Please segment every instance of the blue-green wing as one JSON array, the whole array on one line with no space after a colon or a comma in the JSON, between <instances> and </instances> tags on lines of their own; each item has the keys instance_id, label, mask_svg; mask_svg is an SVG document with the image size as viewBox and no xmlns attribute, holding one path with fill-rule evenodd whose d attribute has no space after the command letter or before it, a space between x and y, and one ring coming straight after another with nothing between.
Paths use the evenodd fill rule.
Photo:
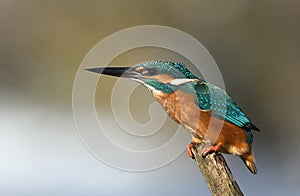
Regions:
<instances>
[{"instance_id":1,"label":"blue-green wing","mask_svg":"<svg viewBox=\"0 0 300 196\"><path fill-rule=\"evenodd\" d=\"M260 130L254 125L251 122L242 111L239 107L229 95L223 90L218 87L208 83L204 82L199 82L194 84L194 88L197 95L197 100L200 110L208 110L212 111L212 115L216 116L227 121L236 125L248 131L252 130Z\"/></svg>"}]
</instances>

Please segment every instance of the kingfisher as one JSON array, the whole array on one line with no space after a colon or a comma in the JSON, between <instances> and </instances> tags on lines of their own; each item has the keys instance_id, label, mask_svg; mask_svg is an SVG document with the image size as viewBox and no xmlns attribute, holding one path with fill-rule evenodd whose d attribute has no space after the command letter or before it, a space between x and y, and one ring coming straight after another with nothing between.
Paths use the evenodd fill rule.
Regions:
<instances>
[{"instance_id":1,"label":"kingfisher","mask_svg":"<svg viewBox=\"0 0 300 196\"><path fill-rule=\"evenodd\" d=\"M131 79L140 83L147 87L172 119L183 126L192 136L192 140L187 148L187 152L190 157L195 158L192 149L195 144L205 144L205 147L201 153L204 158L211 153L219 153L234 154L241 158L251 173L256 174L257 170L255 164L255 159L252 150L253 135L252 131L260 131L258 127L254 125L231 97L222 89L212 84L207 82L201 76L196 76L186 68L184 64L179 62L161 61L152 61L138 64L131 67L106 67L90 68L86 70L100 74Z\"/></svg>"}]
</instances>

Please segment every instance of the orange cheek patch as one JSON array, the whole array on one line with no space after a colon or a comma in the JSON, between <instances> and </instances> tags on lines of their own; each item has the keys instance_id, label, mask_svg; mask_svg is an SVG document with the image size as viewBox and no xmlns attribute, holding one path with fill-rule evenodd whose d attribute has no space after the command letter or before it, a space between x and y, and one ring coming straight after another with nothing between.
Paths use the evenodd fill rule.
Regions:
<instances>
[{"instance_id":1,"label":"orange cheek patch","mask_svg":"<svg viewBox=\"0 0 300 196\"><path fill-rule=\"evenodd\" d=\"M168 83L170 83L173 79L174 81L174 77L169 75L164 74L162 75L156 75L147 77L147 78L151 78L156 79L160 82L165 84Z\"/></svg>"}]
</instances>

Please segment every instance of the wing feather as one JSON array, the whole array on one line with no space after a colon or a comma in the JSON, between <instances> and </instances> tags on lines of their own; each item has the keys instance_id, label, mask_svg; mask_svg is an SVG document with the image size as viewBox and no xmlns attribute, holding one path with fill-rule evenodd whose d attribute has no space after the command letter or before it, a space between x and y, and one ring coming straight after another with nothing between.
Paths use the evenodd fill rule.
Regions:
<instances>
[{"instance_id":1,"label":"wing feather","mask_svg":"<svg viewBox=\"0 0 300 196\"><path fill-rule=\"evenodd\" d=\"M259 131L259 129L254 125L240 108L235 102L225 91L214 85L204 82L199 82L194 84L194 88L197 95L197 102L201 110L211 110L213 115L219 118L223 119L240 127L247 131L254 130Z\"/></svg>"}]
</instances>

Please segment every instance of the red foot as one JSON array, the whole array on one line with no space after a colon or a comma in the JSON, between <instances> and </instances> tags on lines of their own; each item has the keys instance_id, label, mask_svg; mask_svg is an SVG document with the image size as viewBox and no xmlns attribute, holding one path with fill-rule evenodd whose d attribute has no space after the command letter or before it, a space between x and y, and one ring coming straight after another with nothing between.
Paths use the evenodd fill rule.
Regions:
<instances>
[{"instance_id":1,"label":"red foot","mask_svg":"<svg viewBox=\"0 0 300 196\"><path fill-rule=\"evenodd\" d=\"M188 156L193 159L195 159L195 157L192 151L192 149L194 145L195 144L191 143L186 147L188 148L186 148Z\"/></svg>"},{"instance_id":2,"label":"red foot","mask_svg":"<svg viewBox=\"0 0 300 196\"><path fill-rule=\"evenodd\" d=\"M219 152L221 148L222 144L218 144L214 146L209 146L205 148L204 149L202 152L202 157L204 158L209 154L213 153L214 152Z\"/></svg>"}]
</instances>

